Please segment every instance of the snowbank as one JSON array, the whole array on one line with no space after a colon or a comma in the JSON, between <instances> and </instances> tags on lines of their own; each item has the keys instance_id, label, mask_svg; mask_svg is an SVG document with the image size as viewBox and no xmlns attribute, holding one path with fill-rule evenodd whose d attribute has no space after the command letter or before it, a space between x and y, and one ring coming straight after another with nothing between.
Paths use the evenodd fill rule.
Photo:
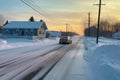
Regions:
<instances>
[{"instance_id":1,"label":"snowbank","mask_svg":"<svg viewBox=\"0 0 120 80\"><path fill-rule=\"evenodd\" d=\"M90 63L91 67L91 68L93 71L94 77L95 75L95 80L119 80L120 78L120 43L119 45L120 41L117 45L117 42L116 44L117 40L115 41L114 39L114 41L109 39L103 38L101 38L99 42L100 42L99 45L96 45L94 41L95 41L95 38L87 38L85 42L87 50L86 54L84 56L86 60Z\"/></svg>"},{"instance_id":2,"label":"snowbank","mask_svg":"<svg viewBox=\"0 0 120 80\"><path fill-rule=\"evenodd\" d=\"M120 59L120 46L112 45L103 45L105 46L101 46L97 48L96 48L90 60L91 60L91 62L93 70L95 70L95 71L94 73L97 80L119 80L120 78L120 61L119 63Z\"/></svg>"},{"instance_id":3,"label":"snowbank","mask_svg":"<svg viewBox=\"0 0 120 80\"><path fill-rule=\"evenodd\" d=\"M55 38L45 39L47 38L43 39L39 40L39 39L34 40L26 39L18 39L12 38L8 38L4 40L0 39L0 50L8 49L13 48L22 47L27 46L38 45L42 45L40 46L44 45L57 44L59 39L60 38Z\"/></svg>"},{"instance_id":4,"label":"snowbank","mask_svg":"<svg viewBox=\"0 0 120 80\"><path fill-rule=\"evenodd\" d=\"M7 41L5 40L0 39L0 49L4 48L7 44Z\"/></svg>"},{"instance_id":5,"label":"snowbank","mask_svg":"<svg viewBox=\"0 0 120 80\"><path fill-rule=\"evenodd\" d=\"M7 43L7 41L0 39L0 45L6 45Z\"/></svg>"}]
</instances>

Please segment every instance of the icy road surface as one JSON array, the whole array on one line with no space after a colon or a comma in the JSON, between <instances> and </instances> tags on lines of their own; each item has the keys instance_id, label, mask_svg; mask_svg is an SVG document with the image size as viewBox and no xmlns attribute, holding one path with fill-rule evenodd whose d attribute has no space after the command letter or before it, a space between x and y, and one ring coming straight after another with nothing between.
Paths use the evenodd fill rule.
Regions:
<instances>
[{"instance_id":1,"label":"icy road surface","mask_svg":"<svg viewBox=\"0 0 120 80\"><path fill-rule=\"evenodd\" d=\"M68 52L67 53L57 64L51 71L44 79L45 80L94 80L92 76L92 72L90 68L89 64L86 60L85 62L83 55L84 57L85 50L84 43L82 39L81 38L79 42L78 42L76 47L72 50L71 50Z\"/></svg>"},{"instance_id":2,"label":"icy road surface","mask_svg":"<svg viewBox=\"0 0 120 80\"><path fill-rule=\"evenodd\" d=\"M43 62L48 60L50 57L51 56L52 58L52 54L49 54L49 52L57 49L61 47L61 45L55 44L54 45L46 46L42 47L42 48L39 46L31 46L26 48L26 47L23 48L11 49L3 51L0 52L0 56L1 54L0 59L0 80L12 80L10 79L17 80L23 78L23 76L27 75L28 74L32 71L33 71L38 68L42 65L42 67L44 63ZM6 54L7 53L9 54ZM45 55L47 56L44 56Z\"/></svg>"},{"instance_id":3,"label":"icy road surface","mask_svg":"<svg viewBox=\"0 0 120 80\"><path fill-rule=\"evenodd\" d=\"M29 45L29 44L22 46L18 47L20 46L16 44L13 44L19 46L16 48L11 48L0 50L0 80L31 80L33 77L33 80L36 80L40 78L42 72L43 74L46 68L47 70L47 67L52 66L50 65L56 62L56 61L68 52L68 51L73 50L73 49L76 45L76 43L80 37L74 37L73 40L74 40L72 45L59 45L57 40L52 42L48 41L47 43L43 44L42 42L37 44L38 43L33 43ZM40 73L39 76L40 75L39 77L37 76L38 74L36 73ZM26 44L25 42L24 44Z\"/></svg>"}]
</instances>

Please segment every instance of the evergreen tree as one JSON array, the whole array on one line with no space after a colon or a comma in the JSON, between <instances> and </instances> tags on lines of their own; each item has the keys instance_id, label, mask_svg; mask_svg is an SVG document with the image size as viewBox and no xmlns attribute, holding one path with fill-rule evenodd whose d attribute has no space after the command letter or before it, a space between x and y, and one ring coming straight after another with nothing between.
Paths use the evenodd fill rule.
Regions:
<instances>
[{"instance_id":1,"label":"evergreen tree","mask_svg":"<svg viewBox=\"0 0 120 80\"><path fill-rule=\"evenodd\" d=\"M3 26L7 25L8 24L8 20L7 20Z\"/></svg>"},{"instance_id":2,"label":"evergreen tree","mask_svg":"<svg viewBox=\"0 0 120 80\"><path fill-rule=\"evenodd\" d=\"M40 21L41 22L43 22L42 18Z\"/></svg>"},{"instance_id":3,"label":"evergreen tree","mask_svg":"<svg viewBox=\"0 0 120 80\"><path fill-rule=\"evenodd\" d=\"M33 16L31 16L29 20L29 21L34 22L35 21Z\"/></svg>"}]
</instances>

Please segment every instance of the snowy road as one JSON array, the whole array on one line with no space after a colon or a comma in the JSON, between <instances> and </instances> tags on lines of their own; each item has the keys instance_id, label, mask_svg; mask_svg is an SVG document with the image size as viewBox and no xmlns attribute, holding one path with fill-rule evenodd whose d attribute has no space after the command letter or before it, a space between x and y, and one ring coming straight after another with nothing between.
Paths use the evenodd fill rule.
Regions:
<instances>
[{"instance_id":1,"label":"snowy road","mask_svg":"<svg viewBox=\"0 0 120 80\"><path fill-rule=\"evenodd\" d=\"M72 42L74 43L70 45L60 45L57 43L45 45L35 45L25 46L17 48L10 49L4 50L0 50L0 80L31 80L33 77L33 80L36 80L43 76L45 72L54 64L70 50L71 50L76 46L76 42ZM39 78L38 76L39 74Z\"/></svg>"},{"instance_id":2,"label":"snowy road","mask_svg":"<svg viewBox=\"0 0 120 80\"><path fill-rule=\"evenodd\" d=\"M119 60L120 59L119 57L120 47L119 40L108 39L104 38L100 38L100 44L98 45L96 45L95 40L94 38L86 38L74 37L73 40L73 44L67 45L59 45L58 43L58 39L48 39L35 41L31 41L27 43L26 43L28 40L24 43L29 45L19 46L23 42L17 42L9 43L8 41L7 45L13 45L13 47L17 45L18 45L18 47L17 48L5 49L0 50L0 80L119 80L119 74L120 70L119 65L120 65ZM19 44L15 44L18 43L20 43ZM99 74L98 72L99 70Z\"/></svg>"},{"instance_id":3,"label":"snowy road","mask_svg":"<svg viewBox=\"0 0 120 80\"><path fill-rule=\"evenodd\" d=\"M54 44L52 45L42 46L43 47L37 46L33 46L25 47L17 48L6 50L0 51L0 56L1 54L0 59L0 80L12 80L10 79L16 80L21 79L23 76L23 72L24 74L24 76L30 73L32 71L33 71L41 66L41 67L44 66L45 62L44 64L43 62L47 61L47 57L48 58L48 62L53 56L54 58L53 53L49 54L47 54L58 49L64 46L56 44ZM20 75L21 73L22 75Z\"/></svg>"},{"instance_id":4,"label":"snowy road","mask_svg":"<svg viewBox=\"0 0 120 80\"><path fill-rule=\"evenodd\" d=\"M77 44L73 50L71 50L68 52L67 53L56 65L50 72L43 80L94 80L91 74L92 74L92 72L87 61L84 60L84 57L85 49L83 40L81 39Z\"/></svg>"}]
</instances>

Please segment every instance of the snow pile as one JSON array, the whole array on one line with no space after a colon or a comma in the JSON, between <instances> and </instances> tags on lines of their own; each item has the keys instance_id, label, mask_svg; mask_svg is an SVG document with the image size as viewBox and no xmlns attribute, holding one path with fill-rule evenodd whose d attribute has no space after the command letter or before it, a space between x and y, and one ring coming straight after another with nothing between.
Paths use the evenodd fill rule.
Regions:
<instances>
[{"instance_id":1,"label":"snow pile","mask_svg":"<svg viewBox=\"0 0 120 80\"><path fill-rule=\"evenodd\" d=\"M104 45L102 46L101 46L95 49L95 50L91 58L92 67L94 71L94 74L96 78L94 79L101 80L119 80L120 78L120 46L112 45Z\"/></svg>"},{"instance_id":2,"label":"snow pile","mask_svg":"<svg viewBox=\"0 0 120 80\"><path fill-rule=\"evenodd\" d=\"M42 45L40 46L45 45L58 44L59 40L58 42L59 38L55 38L45 39L39 39L41 40L37 39L36 40L24 39L18 39L12 38L8 38L4 40L1 40L0 38L0 50L7 49L15 48L20 47L31 46L36 45L34 46L38 45Z\"/></svg>"},{"instance_id":3,"label":"snow pile","mask_svg":"<svg viewBox=\"0 0 120 80\"><path fill-rule=\"evenodd\" d=\"M4 48L7 44L7 41L5 40L0 39L0 48Z\"/></svg>"},{"instance_id":4,"label":"snow pile","mask_svg":"<svg viewBox=\"0 0 120 80\"><path fill-rule=\"evenodd\" d=\"M0 45L6 45L7 43L7 41L3 40L0 39Z\"/></svg>"},{"instance_id":5,"label":"snow pile","mask_svg":"<svg viewBox=\"0 0 120 80\"><path fill-rule=\"evenodd\" d=\"M84 56L86 60L90 63L91 67L92 70L95 78L95 80L119 80L120 78L120 41L107 39L105 38L100 38L99 44L97 46L94 41L96 40L93 38L89 38L89 39L87 38L85 42L87 50L86 54Z\"/></svg>"}]
</instances>

